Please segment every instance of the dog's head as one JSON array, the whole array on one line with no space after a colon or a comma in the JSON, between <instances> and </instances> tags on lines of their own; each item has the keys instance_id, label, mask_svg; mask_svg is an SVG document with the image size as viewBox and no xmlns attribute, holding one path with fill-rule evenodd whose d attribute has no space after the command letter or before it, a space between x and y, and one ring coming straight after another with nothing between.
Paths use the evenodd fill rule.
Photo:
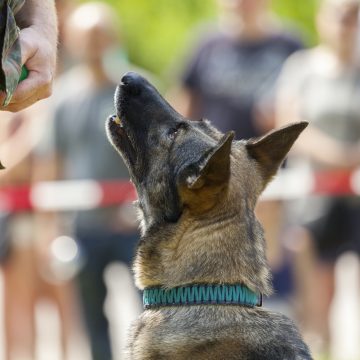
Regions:
<instances>
[{"instance_id":1,"label":"dog's head","mask_svg":"<svg viewBox=\"0 0 360 360\"><path fill-rule=\"evenodd\" d=\"M256 199L264 188L266 184L275 173L295 140L308 123L303 122L291 125L272 132L262 137L245 141L233 141L234 132L223 134L218 131L206 120L194 121L185 118L175 111L146 79L135 73L128 73L123 78L115 93L115 103L117 115L109 118L106 126L109 139L124 160L128 167L139 196L139 206L143 215L143 232L151 225L178 221L185 208L197 214L208 211L221 204L222 200L230 195L234 200L247 196L251 206L255 206Z\"/></svg>"}]
</instances>

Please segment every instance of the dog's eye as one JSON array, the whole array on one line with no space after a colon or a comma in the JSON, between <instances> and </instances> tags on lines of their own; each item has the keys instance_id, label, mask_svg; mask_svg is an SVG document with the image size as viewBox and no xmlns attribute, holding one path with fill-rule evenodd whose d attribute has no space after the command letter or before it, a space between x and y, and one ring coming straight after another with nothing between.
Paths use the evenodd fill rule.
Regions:
<instances>
[{"instance_id":1,"label":"dog's eye","mask_svg":"<svg viewBox=\"0 0 360 360\"><path fill-rule=\"evenodd\" d=\"M174 140L178 134L180 129L187 127L185 123L179 123L176 127L169 130L168 135L171 140Z\"/></svg>"},{"instance_id":2,"label":"dog's eye","mask_svg":"<svg viewBox=\"0 0 360 360\"><path fill-rule=\"evenodd\" d=\"M171 129L168 134L169 138L172 140L176 138L177 134L179 129L177 128L173 129Z\"/></svg>"}]
</instances>

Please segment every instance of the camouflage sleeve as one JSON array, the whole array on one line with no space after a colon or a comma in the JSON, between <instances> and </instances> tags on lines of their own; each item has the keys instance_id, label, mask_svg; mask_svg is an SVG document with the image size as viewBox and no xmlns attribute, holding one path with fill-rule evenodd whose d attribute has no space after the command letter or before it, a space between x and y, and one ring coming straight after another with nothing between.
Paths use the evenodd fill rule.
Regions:
<instances>
[{"instance_id":1,"label":"camouflage sleeve","mask_svg":"<svg viewBox=\"0 0 360 360\"><path fill-rule=\"evenodd\" d=\"M21 68L21 51L18 37L19 35L19 29L16 23L15 16L24 4L25 0L0 0L0 80L0 90L5 91L6 95L4 106L9 103L13 93L15 90L19 81L22 69Z\"/></svg>"}]
</instances>

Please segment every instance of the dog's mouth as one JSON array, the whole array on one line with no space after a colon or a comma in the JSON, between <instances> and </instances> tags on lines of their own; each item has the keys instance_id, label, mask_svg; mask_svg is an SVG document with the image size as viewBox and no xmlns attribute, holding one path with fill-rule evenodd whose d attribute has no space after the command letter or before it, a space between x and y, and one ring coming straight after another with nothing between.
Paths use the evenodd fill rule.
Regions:
<instances>
[{"instance_id":1,"label":"dog's mouth","mask_svg":"<svg viewBox=\"0 0 360 360\"><path fill-rule=\"evenodd\" d=\"M134 73L129 73L124 75L121 82L115 91L114 102L116 114L109 117L107 123L107 128L108 136L112 144L120 154L124 160L130 172L132 179L135 174L139 172L142 164L142 156L144 149L144 142L146 141L147 125L143 115L145 107L145 103L150 100L143 101L142 95L145 91L146 85L146 80Z\"/></svg>"},{"instance_id":2,"label":"dog's mouth","mask_svg":"<svg viewBox=\"0 0 360 360\"><path fill-rule=\"evenodd\" d=\"M123 158L130 171L134 167L136 159L136 153L134 143L125 125L126 121L124 121L123 116L115 115L111 115L107 121L107 130L108 136L110 140L113 145Z\"/></svg>"},{"instance_id":3,"label":"dog's mouth","mask_svg":"<svg viewBox=\"0 0 360 360\"><path fill-rule=\"evenodd\" d=\"M130 172L132 178L140 180L147 170L147 164L149 160L148 152L157 144L161 134L158 130L151 132L151 129L158 129L162 126L166 126L170 127L169 123L176 123L176 119L180 116L165 100L149 82L138 74L130 72L124 75L120 84L117 88L115 94L114 99L116 115L110 116L107 123L107 130L110 141L123 158Z\"/></svg>"},{"instance_id":4,"label":"dog's mouth","mask_svg":"<svg viewBox=\"0 0 360 360\"><path fill-rule=\"evenodd\" d=\"M110 120L114 122L122 128L123 128L123 123L119 116L117 115L112 115L110 118Z\"/></svg>"}]
</instances>

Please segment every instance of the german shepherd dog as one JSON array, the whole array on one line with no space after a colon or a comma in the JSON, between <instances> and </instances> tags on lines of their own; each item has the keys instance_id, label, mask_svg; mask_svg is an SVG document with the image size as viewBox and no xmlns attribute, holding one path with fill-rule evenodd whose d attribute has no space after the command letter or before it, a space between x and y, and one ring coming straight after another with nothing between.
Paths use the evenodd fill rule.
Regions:
<instances>
[{"instance_id":1,"label":"german shepherd dog","mask_svg":"<svg viewBox=\"0 0 360 360\"><path fill-rule=\"evenodd\" d=\"M308 123L301 122L273 131L262 137L248 140L233 141L234 132L222 134L205 120L191 121L178 114L148 81L136 73L126 73L115 93L116 115L109 117L106 126L108 138L128 166L131 178L137 190L141 235L134 263L136 285L144 292L144 311L133 326L128 345L128 360L211 360L312 359L309 351L291 320L280 314L261 308L261 295L271 295L270 275L265 255L265 244L262 227L255 217L254 208L258 197L275 173L292 145Z\"/></svg>"}]
</instances>

